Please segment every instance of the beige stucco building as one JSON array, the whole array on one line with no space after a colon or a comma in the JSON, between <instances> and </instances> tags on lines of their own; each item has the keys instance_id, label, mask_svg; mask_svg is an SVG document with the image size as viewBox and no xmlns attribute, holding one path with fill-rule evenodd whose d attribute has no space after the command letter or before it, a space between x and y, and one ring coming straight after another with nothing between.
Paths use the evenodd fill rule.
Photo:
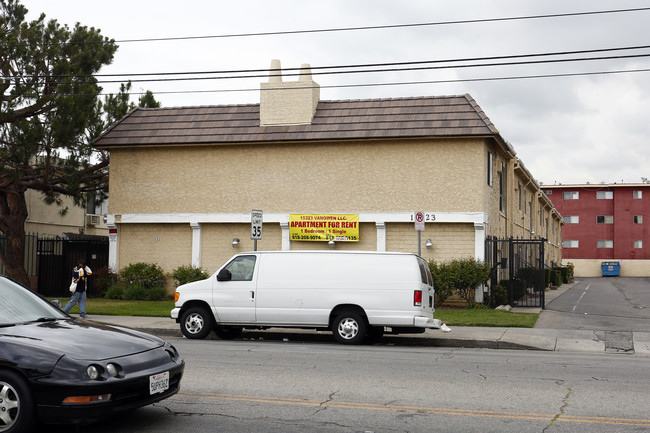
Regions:
<instances>
[{"instance_id":1,"label":"beige stucco building","mask_svg":"<svg viewBox=\"0 0 650 433\"><path fill-rule=\"evenodd\" d=\"M40 236L60 236L64 233L70 233L103 236L107 236L108 230L105 216L108 210L107 202L99 203L95 206L84 208L75 205L71 197L61 196L61 205L45 204L41 192L33 190L27 190L25 194L28 216L25 225L25 232L30 233L36 233Z\"/></svg>"},{"instance_id":2,"label":"beige stucco building","mask_svg":"<svg viewBox=\"0 0 650 433\"><path fill-rule=\"evenodd\" d=\"M560 232L561 218L525 166L470 95L392 99L334 101L320 101L318 84L313 81L306 65L299 81L283 82L276 62L268 83L261 84L261 104L151 109L135 109L97 140L96 147L111 150L109 218L111 266L116 270L133 262L155 262L167 271L189 264L213 271L235 252L252 250L251 209L263 210L263 236L257 243L258 250L345 249L418 252L418 233L415 229L414 212L422 211L426 219L419 246L423 257L438 261L462 257L485 259L485 237L547 237L546 263L561 261ZM357 241L292 241L290 222L294 214L358 216Z\"/></svg>"}]
</instances>

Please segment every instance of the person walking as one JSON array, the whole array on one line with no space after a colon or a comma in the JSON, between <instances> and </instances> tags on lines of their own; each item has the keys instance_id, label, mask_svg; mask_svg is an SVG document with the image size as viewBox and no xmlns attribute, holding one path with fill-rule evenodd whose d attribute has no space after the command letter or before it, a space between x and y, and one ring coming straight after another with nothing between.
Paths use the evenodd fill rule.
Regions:
<instances>
[{"instance_id":1,"label":"person walking","mask_svg":"<svg viewBox=\"0 0 650 433\"><path fill-rule=\"evenodd\" d=\"M87 317L86 310L86 293L88 281L88 276L92 275L92 271L86 264L84 260L80 260L72 272L72 281L77 283L76 291L72 295L67 304L63 307L62 311L68 313L71 308L78 303L80 310L80 317L83 318Z\"/></svg>"}]
</instances>

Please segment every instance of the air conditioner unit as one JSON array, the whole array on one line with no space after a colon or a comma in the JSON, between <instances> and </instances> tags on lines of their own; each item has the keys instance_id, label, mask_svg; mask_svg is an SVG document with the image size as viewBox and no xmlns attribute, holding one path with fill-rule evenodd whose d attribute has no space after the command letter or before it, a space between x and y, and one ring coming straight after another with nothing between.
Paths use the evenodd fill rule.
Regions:
<instances>
[{"instance_id":1,"label":"air conditioner unit","mask_svg":"<svg viewBox=\"0 0 650 433\"><path fill-rule=\"evenodd\" d=\"M87 225L90 226L94 226L100 224L101 220L101 215L97 215L89 214L90 215L86 215L87 219Z\"/></svg>"}]
</instances>

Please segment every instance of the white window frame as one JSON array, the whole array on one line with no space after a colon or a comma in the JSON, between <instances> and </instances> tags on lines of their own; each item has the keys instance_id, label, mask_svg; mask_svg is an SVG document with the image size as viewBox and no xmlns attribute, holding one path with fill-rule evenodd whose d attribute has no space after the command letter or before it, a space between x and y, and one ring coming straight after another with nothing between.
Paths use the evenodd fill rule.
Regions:
<instances>
[{"instance_id":1,"label":"white window frame","mask_svg":"<svg viewBox=\"0 0 650 433\"><path fill-rule=\"evenodd\" d=\"M637 249L642 249L643 247L643 241L641 240L635 240L634 243L634 248Z\"/></svg>"},{"instance_id":2,"label":"white window frame","mask_svg":"<svg viewBox=\"0 0 650 433\"><path fill-rule=\"evenodd\" d=\"M566 224L579 224L579 219L580 217L576 215L566 215L568 216L563 216L563 219Z\"/></svg>"},{"instance_id":3,"label":"white window frame","mask_svg":"<svg viewBox=\"0 0 650 433\"><path fill-rule=\"evenodd\" d=\"M635 190L637 191L633 191L633 199L642 199L642 195L643 191L639 190Z\"/></svg>"},{"instance_id":4,"label":"white window frame","mask_svg":"<svg viewBox=\"0 0 650 433\"><path fill-rule=\"evenodd\" d=\"M562 247L565 248L579 248L579 240L563 240L562 243Z\"/></svg>"},{"instance_id":5,"label":"white window frame","mask_svg":"<svg viewBox=\"0 0 650 433\"><path fill-rule=\"evenodd\" d=\"M596 194L596 198L600 200L612 200L614 192L612 191L597 191Z\"/></svg>"},{"instance_id":6,"label":"white window frame","mask_svg":"<svg viewBox=\"0 0 650 433\"><path fill-rule=\"evenodd\" d=\"M636 224L643 224L643 215L634 215L633 218L633 223Z\"/></svg>"},{"instance_id":7,"label":"white window frame","mask_svg":"<svg viewBox=\"0 0 650 433\"><path fill-rule=\"evenodd\" d=\"M613 244L613 240L597 240L597 248L601 248L610 249L614 247Z\"/></svg>"},{"instance_id":8,"label":"white window frame","mask_svg":"<svg viewBox=\"0 0 650 433\"><path fill-rule=\"evenodd\" d=\"M577 191L564 191L563 193L563 197L561 197L565 200L578 200L579 198L579 192Z\"/></svg>"}]
</instances>

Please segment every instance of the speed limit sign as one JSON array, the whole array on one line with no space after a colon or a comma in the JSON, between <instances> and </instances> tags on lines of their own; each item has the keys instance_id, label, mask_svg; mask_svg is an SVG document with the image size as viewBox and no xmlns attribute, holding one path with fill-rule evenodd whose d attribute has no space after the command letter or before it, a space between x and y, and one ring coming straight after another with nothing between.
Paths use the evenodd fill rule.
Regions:
<instances>
[{"instance_id":1,"label":"speed limit sign","mask_svg":"<svg viewBox=\"0 0 650 433\"><path fill-rule=\"evenodd\" d=\"M414 213L414 217L415 225L415 229L419 231L423 231L425 228L425 224L424 213L419 211Z\"/></svg>"},{"instance_id":2,"label":"speed limit sign","mask_svg":"<svg viewBox=\"0 0 650 433\"><path fill-rule=\"evenodd\" d=\"M251 240L262 240L262 232L263 214L262 210L251 210Z\"/></svg>"}]
</instances>

